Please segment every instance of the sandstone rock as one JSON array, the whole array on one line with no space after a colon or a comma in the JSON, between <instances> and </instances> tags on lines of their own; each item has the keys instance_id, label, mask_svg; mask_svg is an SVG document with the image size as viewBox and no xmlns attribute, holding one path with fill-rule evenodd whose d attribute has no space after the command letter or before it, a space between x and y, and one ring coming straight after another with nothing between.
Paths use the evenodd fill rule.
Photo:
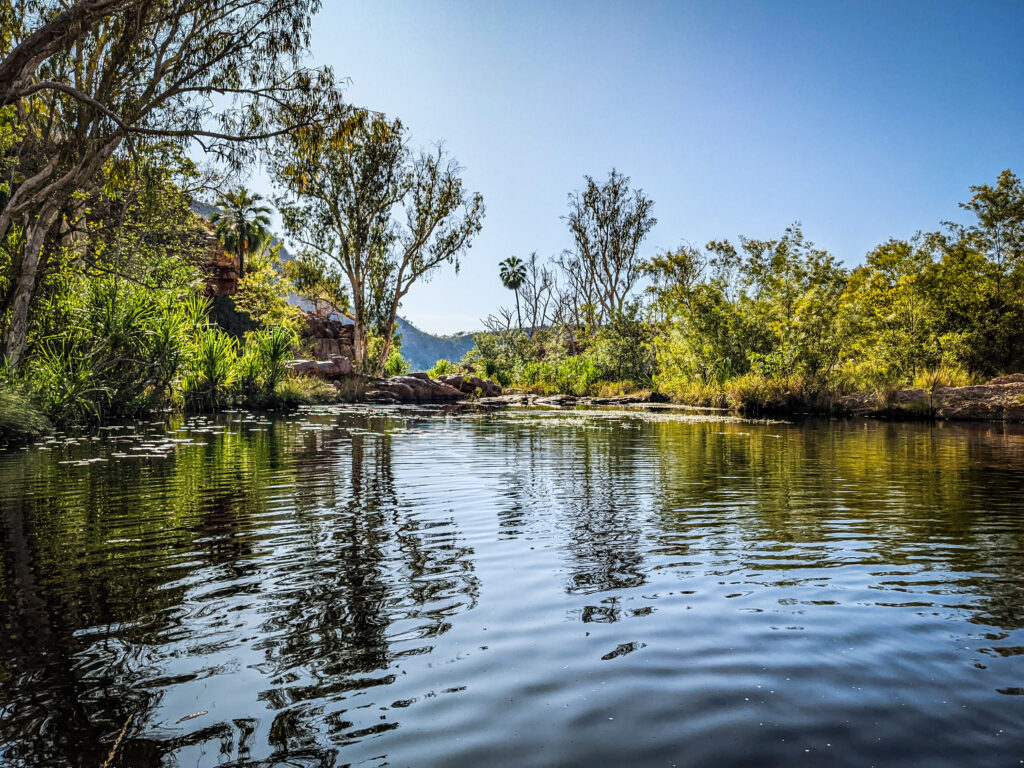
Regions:
<instances>
[{"instance_id":1,"label":"sandstone rock","mask_svg":"<svg viewBox=\"0 0 1024 768\"><path fill-rule=\"evenodd\" d=\"M329 359L334 356L354 358L354 326L350 323L343 322L339 319L318 315L312 312L303 312L304 324L300 332L301 337L311 340L315 355L320 359Z\"/></svg>"},{"instance_id":2,"label":"sandstone rock","mask_svg":"<svg viewBox=\"0 0 1024 768\"><path fill-rule=\"evenodd\" d=\"M1016 373L1005 376L995 378L987 383L991 385L1000 385L1024 383L1024 373Z\"/></svg>"},{"instance_id":3,"label":"sandstone rock","mask_svg":"<svg viewBox=\"0 0 1024 768\"><path fill-rule=\"evenodd\" d=\"M286 363L289 372L295 375L318 375L318 370L317 361L309 360L291 360Z\"/></svg>"},{"instance_id":4,"label":"sandstone rock","mask_svg":"<svg viewBox=\"0 0 1024 768\"><path fill-rule=\"evenodd\" d=\"M335 356L328 360L291 360L286 363L289 372L295 375L311 375L326 379L335 379L347 376L353 375L354 370L350 360L346 357Z\"/></svg>"},{"instance_id":5,"label":"sandstone rock","mask_svg":"<svg viewBox=\"0 0 1024 768\"><path fill-rule=\"evenodd\" d=\"M533 403L538 406L549 407L565 407L574 406L578 404L580 400L578 397L565 394L556 395L538 399Z\"/></svg>"},{"instance_id":6,"label":"sandstone rock","mask_svg":"<svg viewBox=\"0 0 1024 768\"><path fill-rule=\"evenodd\" d=\"M407 384L392 379L383 381L378 384L377 390L390 395L402 402L415 402L419 400L415 390Z\"/></svg>"},{"instance_id":7,"label":"sandstone rock","mask_svg":"<svg viewBox=\"0 0 1024 768\"><path fill-rule=\"evenodd\" d=\"M481 398L476 401L476 405L485 408L526 407L534 405L541 397L534 394L525 394L517 393Z\"/></svg>"},{"instance_id":8,"label":"sandstone rock","mask_svg":"<svg viewBox=\"0 0 1024 768\"><path fill-rule=\"evenodd\" d=\"M874 393L860 393L842 398L841 403L848 413L855 416L892 417L934 417L946 420L967 420L1024 421L1024 378L1018 379L1014 377L1005 377L983 385L938 389L929 396L928 392L922 389L903 390L895 393L887 403Z\"/></svg>"},{"instance_id":9,"label":"sandstone rock","mask_svg":"<svg viewBox=\"0 0 1024 768\"><path fill-rule=\"evenodd\" d=\"M410 375L404 375L376 381L374 391L392 396L402 403L446 403L458 401L465 397L463 393L456 389L440 382L432 380L428 376Z\"/></svg>"},{"instance_id":10,"label":"sandstone rock","mask_svg":"<svg viewBox=\"0 0 1024 768\"><path fill-rule=\"evenodd\" d=\"M483 397L493 397L501 395L501 387L494 381L480 378L472 374L444 374L438 377L439 381L455 388L466 394L473 395L479 390Z\"/></svg>"},{"instance_id":11,"label":"sandstone rock","mask_svg":"<svg viewBox=\"0 0 1024 768\"><path fill-rule=\"evenodd\" d=\"M343 376L352 375L354 372L354 368L349 358L344 356L337 355L330 358L332 362L336 365L339 370L339 374Z\"/></svg>"},{"instance_id":12,"label":"sandstone rock","mask_svg":"<svg viewBox=\"0 0 1024 768\"><path fill-rule=\"evenodd\" d=\"M659 393L650 393L646 394L636 394L622 395L607 397L590 397L581 399L581 404L607 406L616 406L655 403L665 403L669 402L669 398Z\"/></svg>"},{"instance_id":13,"label":"sandstone rock","mask_svg":"<svg viewBox=\"0 0 1024 768\"><path fill-rule=\"evenodd\" d=\"M400 404L402 401L396 395L377 389L370 389L365 392L362 399L366 402L377 404Z\"/></svg>"}]
</instances>

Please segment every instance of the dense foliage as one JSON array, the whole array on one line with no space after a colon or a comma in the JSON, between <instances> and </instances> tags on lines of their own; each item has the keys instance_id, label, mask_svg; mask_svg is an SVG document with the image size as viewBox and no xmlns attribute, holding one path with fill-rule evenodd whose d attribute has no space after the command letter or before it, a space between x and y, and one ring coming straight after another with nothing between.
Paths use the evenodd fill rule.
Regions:
<instances>
[{"instance_id":1,"label":"dense foliage","mask_svg":"<svg viewBox=\"0 0 1024 768\"><path fill-rule=\"evenodd\" d=\"M959 384L1024 367L1024 186L1014 174L1005 170L994 184L972 187L973 197L961 206L976 216L971 225L945 224L941 230L878 245L858 268L846 269L832 255L807 241L797 223L771 240L710 241L703 248L686 245L643 261L636 269L647 281L642 295L635 291L615 309L610 288L599 308L580 286L601 284L581 276L578 257L567 270L564 256L549 267L537 267L536 256L515 289L529 307L544 306L539 322L519 323L520 311L504 310L492 318L463 363L498 378L502 383L540 391L586 394L617 389L653 387L680 401L732 405L752 409L764 407L829 409L838 393L855 389L889 391L902 387ZM597 211L612 208L624 198L622 178L613 171L601 201L593 197L603 189L587 178L587 194L571 196L570 226L577 240L577 225L571 222L583 198ZM624 250L612 234L597 240L615 254ZM615 229L630 247L637 243L635 230Z\"/></svg>"},{"instance_id":2,"label":"dense foliage","mask_svg":"<svg viewBox=\"0 0 1024 768\"><path fill-rule=\"evenodd\" d=\"M401 352L400 306L412 287L459 263L483 225L484 201L464 185L461 167L442 149L414 152L402 121L346 104L331 71L303 66L315 0L91 0L73 3L39 0L0 11L0 374L1 433L29 435L53 425L131 418L163 409L214 410L235 404L263 407L331 397L319 383L287 378L285 360L301 351L297 341L305 320L288 299L295 293L312 304L316 322L343 315L354 323L354 363L360 372L391 376L410 369ZM806 239L797 223L773 239L720 240L643 258L642 246L656 222L651 199L614 168L603 181L586 176L582 188L569 194L564 218L572 246L549 261L511 256L500 263L499 278L514 295L514 309L498 309L460 364L440 363L434 372L471 368L502 383L536 391L587 394L656 389L680 401L763 407L829 409L837 394L853 389L889 391L912 384L933 389L1024 368L1024 184L1008 170L991 185L976 186L963 206L974 220L878 245L852 270ZM270 230L272 210L237 183L236 175L258 158L264 159L281 192L275 198L286 230L303 251L288 263ZM237 293L209 305L211 253L219 243L237 269ZM210 222L194 212L198 198L218 203ZM197 166L197 148L211 162Z\"/></svg>"}]
</instances>

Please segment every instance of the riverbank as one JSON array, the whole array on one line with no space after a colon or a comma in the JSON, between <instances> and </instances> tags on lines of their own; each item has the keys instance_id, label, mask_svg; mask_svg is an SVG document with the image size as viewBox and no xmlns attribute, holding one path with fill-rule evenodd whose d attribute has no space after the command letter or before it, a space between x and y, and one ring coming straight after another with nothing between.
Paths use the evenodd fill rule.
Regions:
<instances>
[{"instance_id":1,"label":"riverbank","mask_svg":"<svg viewBox=\"0 0 1024 768\"><path fill-rule=\"evenodd\" d=\"M984 384L959 387L937 388L931 391L922 388L902 390L887 394L869 393L851 394L840 399L840 404L845 414L856 417L889 418L932 418L942 420L1024 422L1024 374L1019 373L994 379Z\"/></svg>"},{"instance_id":2,"label":"riverbank","mask_svg":"<svg viewBox=\"0 0 1024 768\"><path fill-rule=\"evenodd\" d=\"M560 408L634 406L677 407L713 412L723 412L754 416L772 415L779 416L833 416L898 420L999 421L1024 423L1024 374L1013 374L978 385L927 389L913 388L886 393L857 393L812 400L795 400L788 404L781 402L750 402L729 406L708 406L703 401L699 403L674 401L658 392L643 392L610 397L581 397L564 394L546 396L527 393L512 393L478 400L477 405L486 408L519 407L549 407Z\"/></svg>"},{"instance_id":3,"label":"riverbank","mask_svg":"<svg viewBox=\"0 0 1024 768\"><path fill-rule=\"evenodd\" d=\"M647 390L609 397L505 392L495 382L469 374L445 374L433 380L425 371L387 378L367 377L331 369L327 378L322 363L319 371L303 370L301 375L292 375L279 385L274 398L254 410L287 411L306 405L337 403L364 403L369 405L442 404L464 404L483 410L531 408L649 407L751 416L831 416L906 421L936 420L953 421L987 421L1024 423L1024 373L1001 377L979 385L928 389L915 388L886 393L856 393L815 401L795 400L788 405L781 402L756 402L727 406L675 401L663 394ZM0 392L0 445L17 445L52 431L52 426L23 393Z\"/></svg>"}]
</instances>

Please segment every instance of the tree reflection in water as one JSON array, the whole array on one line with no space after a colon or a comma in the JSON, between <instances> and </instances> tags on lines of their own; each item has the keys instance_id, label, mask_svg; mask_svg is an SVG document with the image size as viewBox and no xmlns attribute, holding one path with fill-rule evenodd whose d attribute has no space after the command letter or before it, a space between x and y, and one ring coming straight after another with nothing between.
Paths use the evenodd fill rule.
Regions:
<instances>
[{"instance_id":1,"label":"tree reflection in water","mask_svg":"<svg viewBox=\"0 0 1024 768\"><path fill-rule=\"evenodd\" d=\"M1020 692L1007 672L1023 646L1015 633L1024 629L1024 526L1019 517L1024 469L1024 430L1016 427L850 423L751 424L549 414L502 414L457 420L345 412L267 422L243 415L147 428L0 456L0 764L101 766L124 728L116 765L327 765L413 754L432 738L434 763L450 752L438 717L485 750L502 750L504 716L528 720L531 707L549 707L554 689L589 698L572 687L609 669L632 670L621 694L638 712L657 701L657 684L644 691L643 663L667 637L675 655L703 668L723 691L745 679L717 645L741 646L758 670L797 667L791 657L758 657L770 631L791 629L821 654L843 634L831 617L841 615L866 637L878 631L947 651L948 625L976 627L977 636L957 646L976 669L1001 665L997 697ZM852 668L838 664L814 669L810 686L829 676L842 689ZM689 621L689 604L704 608L704 624ZM594 718L554 722L587 730ZM531 733L543 744L543 722L532 721ZM107 458L104 464L63 463L84 458ZM942 632L920 635L934 618Z\"/></svg>"},{"instance_id":2,"label":"tree reflection in water","mask_svg":"<svg viewBox=\"0 0 1024 768\"><path fill-rule=\"evenodd\" d=\"M450 520L442 537L401 500L391 468L390 421L350 419L351 429L315 429L316 424L278 424L267 429L209 429L206 446L184 447L164 459L67 467L44 452L17 458L2 501L2 597L0 758L13 764L101 766L125 722L131 721L115 765L160 765L170 756L187 765L192 755L219 753L218 762L247 761L254 754L311 765L333 765L339 744L398 725L395 719L347 711L349 695L394 680L393 663L404 655L430 652L430 639L447 631L448 612L473 606L477 592L470 555ZM210 723L215 713L176 723L194 711L173 710L178 701L201 700L206 685L256 696L273 715L268 724L252 717Z\"/></svg>"}]
</instances>

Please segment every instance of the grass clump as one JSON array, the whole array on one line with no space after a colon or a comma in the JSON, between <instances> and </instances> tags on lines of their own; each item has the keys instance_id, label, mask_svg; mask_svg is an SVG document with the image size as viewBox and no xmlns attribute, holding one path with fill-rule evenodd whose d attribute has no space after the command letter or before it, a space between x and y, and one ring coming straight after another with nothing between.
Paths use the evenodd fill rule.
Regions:
<instances>
[{"instance_id":1,"label":"grass clump","mask_svg":"<svg viewBox=\"0 0 1024 768\"><path fill-rule=\"evenodd\" d=\"M777 378L754 372L750 372L726 382L725 389L726 402L735 410L751 414L792 413L832 414L840 410L840 391L826 386L815 386L800 376Z\"/></svg>"},{"instance_id":2,"label":"grass clump","mask_svg":"<svg viewBox=\"0 0 1024 768\"><path fill-rule=\"evenodd\" d=\"M943 365L938 367L926 370L918 374L913 381L913 387L932 393L939 389L969 386L976 383L976 378L961 367Z\"/></svg>"},{"instance_id":3,"label":"grass clump","mask_svg":"<svg viewBox=\"0 0 1024 768\"><path fill-rule=\"evenodd\" d=\"M335 386L325 380L311 376L288 376L279 382L274 389L273 398L276 405L286 408L293 408L303 405L331 404L339 401L341 394Z\"/></svg>"}]
</instances>

